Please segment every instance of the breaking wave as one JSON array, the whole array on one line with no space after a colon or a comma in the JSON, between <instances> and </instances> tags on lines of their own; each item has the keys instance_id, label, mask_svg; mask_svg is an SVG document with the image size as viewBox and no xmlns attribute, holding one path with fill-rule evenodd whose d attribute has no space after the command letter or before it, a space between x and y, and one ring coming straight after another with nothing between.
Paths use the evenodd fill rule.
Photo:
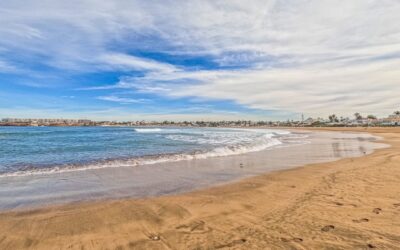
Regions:
<instances>
[{"instance_id":1,"label":"breaking wave","mask_svg":"<svg viewBox=\"0 0 400 250\"><path fill-rule=\"evenodd\" d=\"M159 128L135 128L134 131L138 133L151 133L160 132L163 130Z\"/></svg>"},{"instance_id":2,"label":"breaking wave","mask_svg":"<svg viewBox=\"0 0 400 250\"><path fill-rule=\"evenodd\" d=\"M203 131L198 136L191 134L168 134L167 137L172 140L178 141L195 142L201 144L214 145L214 147L207 150L200 150L186 153L164 154L151 155L121 159L115 159L96 161L83 164L68 164L52 166L51 168L42 168L34 167L12 172L0 173L0 177L37 175L88 170L93 169L97 169L119 167L133 167L137 166L168 162L175 162L187 160L205 159L215 157L222 157L226 156L237 155L265 150L282 144L280 137L291 133L283 131L265 131L261 133L257 130L257 136L254 134L229 133L231 134L221 133L216 133L207 131ZM140 129L136 128L135 131L141 133L153 133L163 131L163 129L153 128Z\"/></svg>"}]
</instances>

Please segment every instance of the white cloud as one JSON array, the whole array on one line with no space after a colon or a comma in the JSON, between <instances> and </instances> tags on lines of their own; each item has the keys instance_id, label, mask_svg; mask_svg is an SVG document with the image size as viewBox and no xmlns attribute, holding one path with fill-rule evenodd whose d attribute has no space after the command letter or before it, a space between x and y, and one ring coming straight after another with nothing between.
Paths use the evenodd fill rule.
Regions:
<instances>
[{"instance_id":1,"label":"white cloud","mask_svg":"<svg viewBox=\"0 0 400 250\"><path fill-rule=\"evenodd\" d=\"M128 70L143 70L148 71L167 72L171 73L172 72L178 71L178 69L170 64L162 63L156 61L124 54L120 53L110 53L99 56L99 61L105 63L103 64L108 64L112 67L120 68Z\"/></svg>"},{"instance_id":2,"label":"white cloud","mask_svg":"<svg viewBox=\"0 0 400 250\"><path fill-rule=\"evenodd\" d=\"M400 70L400 60L393 60L383 62L359 65L351 67L326 65L289 68L231 71L206 71L193 73L189 72L179 75L188 82L202 82L194 84L184 84L158 83L171 77L160 74L158 79L153 75L150 80L138 78L126 79L115 86L121 88L133 88L141 92L150 93L169 96L173 98L186 97L200 97L204 99L221 99L232 100L244 105L258 109L303 112L309 115L327 115L333 112L349 115L356 111L379 114L389 113L400 104L398 97L400 93Z\"/></svg>"},{"instance_id":3,"label":"white cloud","mask_svg":"<svg viewBox=\"0 0 400 250\"><path fill-rule=\"evenodd\" d=\"M116 86L97 87L98 89L133 88L142 92L149 92L174 98L185 97L198 97L206 99L228 99L247 106L256 108L298 112L315 115L324 115L334 112L348 114L357 111L379 114L387 113L400 106L400 25L400 2L395 0L354 0L350 1L310 0L196 1L86 1L41 1L40 7L36 1L5 1L0 4L0 55L8 55L10 51L19 53L22 58L26 55L45 56L44 63L63 69L81 71L92 71L112 69L121 69L127 71ZM194 70L131 55L126 52L135 49L169 53L176 55L195 55L208 56L223 67L239 65L241 69L209 70ZM139 78L129 77L129 70L144 70L144 76ZM5 61L5 65L13 64Z\"/></svg>"},{"instance_id":4,"label":"white cloud","mask_svg":"<svg viewBox=\"0 0 400 250\"><path fill-rule=\"evenodd\" d=\"M0 57L0 73L4 73L15 72L17 71L17 68L15 66L11 65L7 62L3 60Z\"/></svg>"},{"instance_id":5,"label":"white cloud","mask_svg":"<svg viewBox=\"0 0 400 250\"><path fill-rule=\"evenodd\" d=\"M97 99L105 101L116 102L123 104L140 103L145 103L149 101L150 100L144 99L139 99L127 98L119 97L114 95L111 95L107 96L101 96L97 97Z\"/></svg>"}]
</instances>

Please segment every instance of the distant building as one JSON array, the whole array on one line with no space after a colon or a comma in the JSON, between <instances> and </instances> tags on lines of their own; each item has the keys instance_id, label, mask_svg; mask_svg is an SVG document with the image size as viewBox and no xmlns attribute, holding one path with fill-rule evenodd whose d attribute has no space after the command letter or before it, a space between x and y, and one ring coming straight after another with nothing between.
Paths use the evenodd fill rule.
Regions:
<instances>
[{"instance_id":1,"label":"distant building","mask_svg":"<svg viewBox=\"0 0 400 250\"><path fill-rule=\"evenodd\" d=\"M21 126L19 125L27 126L25 125L32 126L46 126L50 125L61 126L76 126L89 125L93 123L92 121L88 120L84 120L62 119L38 119L18 118L2 118L1 123L5 124Z\"/></svg>"},{"instance_id":2,"label":"distant building","mask_svg":"<svg viewBox=\"0 0 400 250\"><path fill-rule=\"evenodd\" d=\"M400 126L400 115L398 114L392 114L394 115L389 115L388 118L384 118L382 123L384 124L382 125L389 125L396 126Z\"/></svg>"}]
</instances>

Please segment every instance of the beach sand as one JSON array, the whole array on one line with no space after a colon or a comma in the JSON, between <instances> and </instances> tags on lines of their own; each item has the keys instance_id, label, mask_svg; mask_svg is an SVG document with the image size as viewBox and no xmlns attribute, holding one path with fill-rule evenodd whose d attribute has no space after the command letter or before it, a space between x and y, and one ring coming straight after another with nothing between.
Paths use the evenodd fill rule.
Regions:
<instances>
[{"instance_id":1,"label":"beach sand","mask_svg":"<svg viewBox=\"0 0 400 250\"><path fill-rule=\"evenodd\" d=\"M390 148L380 149L364 157L344 159L334 162L308 165L294 169L279 171L208 189L179 195L145 199L89 202L65 205L25 211L4 212L0 214L0 249L21 249L25 248L38 249L367 249L371 248L386 249L400 249L400 128L339 128L335 130L360 131L383 137L383 142L391 145Z\"/></svg>"}]
</instances>

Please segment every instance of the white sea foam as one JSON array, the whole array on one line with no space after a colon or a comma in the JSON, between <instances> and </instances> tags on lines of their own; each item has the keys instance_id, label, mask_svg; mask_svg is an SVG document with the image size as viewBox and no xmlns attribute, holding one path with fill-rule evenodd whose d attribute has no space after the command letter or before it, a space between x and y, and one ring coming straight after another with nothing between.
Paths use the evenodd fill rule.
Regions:
<instances>
[{"instance_id":1,"label":"white sea foam","mask_svg":"<svg viewBox=\"0 0 400 250\"><path fill-rule=\"evenodd\" d=\"M163 130L160 128L135 128L134 130L139 133L151 133L160 132Z\"/></svg>"},{"instance_id":2,"label":"white sea foam","mask_svg":"<svg viewBox=\"0 0 400 250\"><path fill-rule=\"evenodd\" d=\"M163 132L168 133L167 138L175 140L201 144L214 145L213 149L188 153L172 154L163 154L150 156L146 156L120 160L111 160L99 161L87 164L54 166L51 168L33 169L0 174L1 177L37 175L88 170L93 169L120 167L130 167L167 162L174 162L186 160L206 159L213 157L219 157L237 155L265 150L282 144L280 137L285 137L291 133L286 131L270 130L246 130L247 133L231 131L216 130L198 131L191 130L187 135L182 133L182 129L171 129L149 128L142 129L136 128L135 131L140 133Z\"/></svg>"}]
</instances>

